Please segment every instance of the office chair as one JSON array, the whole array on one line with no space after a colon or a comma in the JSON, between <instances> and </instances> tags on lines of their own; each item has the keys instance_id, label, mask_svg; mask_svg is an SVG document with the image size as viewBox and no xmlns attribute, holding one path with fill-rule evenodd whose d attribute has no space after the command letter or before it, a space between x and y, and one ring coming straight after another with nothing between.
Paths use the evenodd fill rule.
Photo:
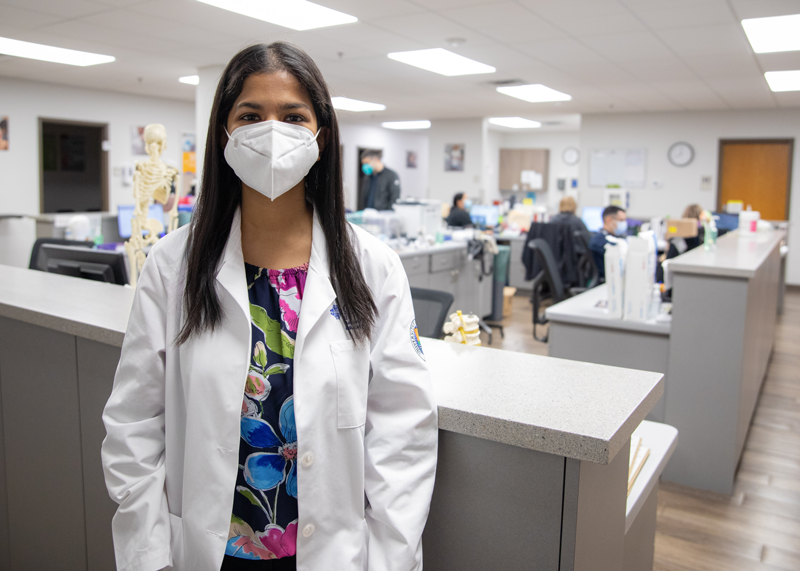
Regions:
<instances>
[{"instance_id":1,"label":"office chair","mask_svg":"<svg viewBox=\"0 0 800 571\"><path fill-rule=\"evenodd\" d=\"M581 231L577 230L573 232L575 241L583 247L583 253L579 255L577 270L578 268L579 283L588 290L599 285L599 272L589 247L589 245L584 235Z\"/></svg>"},{"instance_id":2,"label":"office chair","mask_svg":"<svg viewBox=\"0 0 800 571\"><path fill-rule=\"evenodd\" d=\"M48 269L39 266L39 255L42 245L47 244L91 248L95 245L91 242L83 241L76 241L58 238L38 238L33 245L31 252L31 256L29 264L29 269L44 271Z\"/></svg>"},{"instance_id":3,"label":"office chair","mask_svg":"<svg viewBox=\"0 0 800 571\"><path fill-rule=\"evenodd\" d=\"M562 281L555 258L549 245L546 241L539 237L528 242L527 246L532 249L542 269L533 281L532 301L533 305L533 337L539 342L548 343L549 333L541 338L536 335L536 325L544 325L549 321L540 315L540 309L544 296L544 287L548 288L553 305L586 290L588 288L565 288Z\"/></svg>"},{"instance_id":4,"label":"office chair","mask_svg":"<svg viewBox=\"0 0 800 571\"><path fill-rule=\"evenodd\" d=\"M455 297L450 292L410 287L418 334L421 336L439 339L443 337L443 327Z\"/></svg>"}]
</instances>

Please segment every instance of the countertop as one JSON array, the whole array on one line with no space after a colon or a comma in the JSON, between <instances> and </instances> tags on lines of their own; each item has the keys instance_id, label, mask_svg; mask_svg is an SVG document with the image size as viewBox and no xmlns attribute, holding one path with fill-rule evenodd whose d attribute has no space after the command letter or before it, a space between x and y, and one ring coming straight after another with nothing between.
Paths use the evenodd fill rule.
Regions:
<instances>
[{"instance_id":1,"label":"countertop","mask_svg":"<svg viewBox=\"0 0 800 571\"><path fill-rule=\"evenodd\" d=\"M663 375L481 347L469 347L426 338L422 345L430 368L439 409L439 425L441 429L542 452L603 464L611 461L663 393ZM134 294L132 288L0 265L0 316L14 319L115 346L121 346Z\"/></svg>"},{"instance_id":2,"label":"countertop","mask_svg":"<svg viewBox=\"0 0 800 571\"><path fill-rule=\"evenodd\" d=\"M10 318L111 345L121 347L134 295L133 288L8 266L0 265L0 317Z\"/></svg>"},{"instance_id":3,"label":"countertop","mask_svg":"<svg viewBox=\"0 0 800 571\"><path fill-rule=\"evenodd\" d=\"M448 241L443 243L424 247L422 248L411 248L402 250L397 252L401 259L421 255L428 255L443 252L462 250L466 250L467 246L467 243L462 241Z\"/></svg>"},{"instance_id":4,"label":"countertop","mask_svg":"<svg viewBox=\"0 0 800 571\"><path fill-rule=\"evenodd\" d=\"M608 317L607 309L597 307L597 303L607 299L607 286L603 284L550 307L546 311L546 316L550 321L582 325L663 335L670 335L671 323L667 322L657 322L653 320L642 322L627 321Z\"/></svg>"},{"instance_id":5,"label":"countertop","mask_svg":"<svg viewBox=\"0 0 800 571\"><path fill-rule=\"evenodd\" d=\"M752 235L741 235L738 231L730 232L719 238L715 249L707 251L702 247L698 247L671 260L669 264L669 270L674 273L687 273L745 278L751 278L775 248L779 247L786 237L786 232L782 230L773 230L766 232L758 232Z\"/></svg>"},{"instance_id":6,"label":"countertop","mask_svg":"<svg viewBox=\"0 0 800 571\"><path fill-rule=\"evenodd\" d=\"M629 439L631 435L663 394L663 374L646 372L482 347L474 347L425 338L423 347L431 373L438 405L440 429L547 453L608 465Z\"/></svg>"}]
</instances>

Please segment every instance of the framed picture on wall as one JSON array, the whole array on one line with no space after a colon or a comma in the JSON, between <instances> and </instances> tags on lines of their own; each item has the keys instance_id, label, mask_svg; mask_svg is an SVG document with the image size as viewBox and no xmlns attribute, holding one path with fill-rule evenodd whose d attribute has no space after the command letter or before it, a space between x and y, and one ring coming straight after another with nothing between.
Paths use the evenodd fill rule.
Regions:
<instances>
[{"instance_id":1,"label":"framed picture on wall","mask_svg":"<svg viewBox=\"0 0 800 571\"><path fill-rule=\"evenodd\" d=\"M407 151L406 156L406 164L407 168L412 168L417 169L417 156L416 152L412 151Z\"/></svg>"},{"instance_id":2,"label":"framed picture on wall","mask_svg":"<svg viewBox=\"0 0 800 571\"><path fill-rule=\"evenodd\" d=\"M145 126L131 126L131 149L133 155L146 155L144 135Z\"/></svg>"},{"instance_id":3,"label":"framed picture on wall","mask_svg":"<svg viewBox=\"0 0 800 571\"><path fill-rule=\"evenodd\" d=\"M458 144L447 144L445 147L445 171L463 172L464 168L464 163L465 145L462 143Z\"/></svg>"},{"instance_id":4,"label":"framed picture on wall","mask_svg":"<svg viewBox=\"0 0 800 571\"><path fill-rule=\"evenodd\" d=\"M0 116L0 151L7 151L9 148L8 119L8 116Z\"/></svg>"}]
</instances>

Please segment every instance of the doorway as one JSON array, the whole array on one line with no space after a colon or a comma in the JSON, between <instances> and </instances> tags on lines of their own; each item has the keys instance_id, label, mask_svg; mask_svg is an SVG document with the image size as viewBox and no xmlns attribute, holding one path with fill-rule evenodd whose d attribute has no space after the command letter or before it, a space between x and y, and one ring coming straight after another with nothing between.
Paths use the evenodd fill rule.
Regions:
<instances>
[{"instance_id":1,"label":"doorway","mask_svg":"<svg viewBox=\"0 0 800 571\"><path fill-rule=\"evenodd\" d=\"M357 147L357 170L358 174L356 210L363 210L366 205L368 192L369 192L369 177L362 172L361 167L361 161L364 151L374 151L382 153L382 149Z\"/></svg>"},{"instance_id":2,"label":"doorway","mask_svg":"<svg viewBox=\"0 0 800 571\"><path fill-rule=\"evenodd\" d=\"M108 124L80 122L39 118L40 179L40 213L99 212L108 210L108 154L103 148L103 141L107 140Z\"/></svg>"},{"instance_id":3,"label":"doorway","mask_svg":"<svg viewBox=\"0 0 800 571\"><path fill-rule=\"evenodd\" d=\"M788 220L794 139L750 140L720 140L719 165L719 188L717 204L718 211L722 211L729 200L741 200L745 209L749 204L753 209L760 212L762 220Z\"/></svg>"}]
</instances>

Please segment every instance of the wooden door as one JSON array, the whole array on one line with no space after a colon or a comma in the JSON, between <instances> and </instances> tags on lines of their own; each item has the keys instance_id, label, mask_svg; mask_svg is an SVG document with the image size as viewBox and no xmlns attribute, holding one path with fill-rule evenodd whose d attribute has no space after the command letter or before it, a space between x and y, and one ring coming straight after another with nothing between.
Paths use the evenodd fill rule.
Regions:
<instances>
[{"instance_id":1,"label":"wooden door","mask_svg":"<svg viewBox=\"0 0 800 571\"><path fill-rule=\"evenodd\" d=\"M722 211L729 200L742 200L746 209L749 204L753 210L759 211L763 220L788 220L793 148L793 138L782 140L720 140L720 151L718 209Z\"/></svg>"}]
</instances>

